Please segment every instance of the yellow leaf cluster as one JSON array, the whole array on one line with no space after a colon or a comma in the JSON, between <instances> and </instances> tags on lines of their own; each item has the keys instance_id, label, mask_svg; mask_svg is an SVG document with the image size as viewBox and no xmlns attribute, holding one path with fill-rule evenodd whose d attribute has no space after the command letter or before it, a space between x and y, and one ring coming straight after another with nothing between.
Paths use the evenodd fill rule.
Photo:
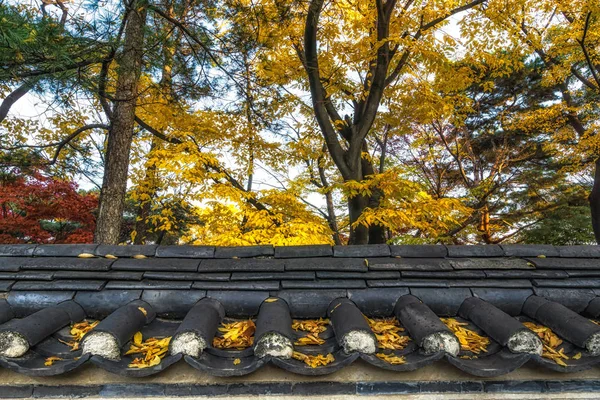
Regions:
<instances>
[{"instance_id":1,"label":"yellow leaf cluster","mask_svg":"<svg viewBox=\"0 0 600 400\"><path fill-rule=\"evenodd\" d=\"M84 321L76 323L71 326L70 333L72 337L72 340L67 342L59 339L60 342L67 345L71 347L71 351L75 351L79 349L80 342L87 333L92 330L98 325L100 321Z\"/></svg>"},{"instance_id":2,"label":"yellow leaf cluster","mask_svg":"<svg viewBox=\"0 0 600 400\"><path fill-rule=\"evenodd\" d=\"M318 367L327 365L335 361L334 357L330 352L326 356L321 354L315 355L309 355L294 351L292 357L297 360L304 362L312 368L316 368Z\"/></svg>"},{"instance_id":3,"label":"yellow leaf cluster","mask_svg":"<svg viewBox=\"0 0 600 400\"><path fill-rule=\"evenodd\" d=\"M234 349L241 350L252 346L254 339L254 333L256 328L255 323L251 320L245 320L229 323L222 323L218 330L222 333L222 337L215 336L213 340L213 347L221 349Z\"/></svg>"},{"instance_id":4,"label":"yellow leaf cluster","mask_svg":"<svg viewBox=\"0 0 600 400\"><path fill-rule=\"evenodd\" d=\"M130 368L149 368L160 364L161 360L166 356L171 337L167 337L162 339L153 338L149 338L143 341L143 337L141 332L137 332L134 336L130 349L125 353L126 355L137 354L141 354L141 357L135 357L133 361L127 366Z\"/></svg>"},{"instance_id":5,"label":"yellow leaf cluster","mask_svg":"<svg viewBox=\"0 0 600 400\"><path fill-rule=\"evenodd\" d=\"M571 358L564 353L564 348L559 348L563 341L548 327L530 322L524 322L523 324L529 329L536 333L541 340L543 345L542 357L552 360L557 364L566 367L567 365L565 361ZM572 358L578 360L581 356L581 352L572 357Z\"/></svg>"},{"instance_id":6,"label":"yellow leaf cluster","mask_svg":"<svg viewBox=\"0 0 600 400\"><path fill-rule=\"evenodd\" d=\"M377 353L376 352L376 357L390 364L394 365L398 365L405 364L406 360L404 356L397 356L393 354Z\"/></svg>"},{"instance_id":7,"label":"yellow leaf cluster","mask_svg":"<svg viewBox=\"0 0 600 400\"><path fill-rule=\"evenodd\" d=\"M487 347L490 343L490 339L488 337L482 336L473 331L465 327L469 323L462 323L452 318L441 318L442 322L450 329L459 340L462 350L471 352L477 355L483 352L487 352Z\"/></svg>"},{"instance_id":8,"label":"yellow leaf cluster","mask_svg":"<svg viewBox=\"0 0 600 400\"><path fill-rule=\"evenodd\" d=\"M401 327L399 321L395 318L374 319L366 318L370 326L378 341L379 348L393 350L403 350L411 339L408 335L400 335L399 333L404 332L404 328Z\"/></svg>"}]
</instances>

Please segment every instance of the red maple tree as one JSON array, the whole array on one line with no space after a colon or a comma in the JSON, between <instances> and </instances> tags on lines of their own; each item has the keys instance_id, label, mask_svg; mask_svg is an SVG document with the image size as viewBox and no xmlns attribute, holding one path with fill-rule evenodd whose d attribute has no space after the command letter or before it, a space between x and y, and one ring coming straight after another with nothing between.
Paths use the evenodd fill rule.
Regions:
<instances>
[{"instance_id":1,"label":"red maple tree","mask_svg":"<svg viewBox=\"0 0 600 400\"><path fill-rule=\"evenodd\" d=\"M95 224L95 217L94 212L98 204L98 197L94 194L82 194L77 191L78 187L74 182L65 181L45 176L38 171L27 173L19 171L13 171L0 177L0 243L92 243Z\"/></svg>"}]
</instances>

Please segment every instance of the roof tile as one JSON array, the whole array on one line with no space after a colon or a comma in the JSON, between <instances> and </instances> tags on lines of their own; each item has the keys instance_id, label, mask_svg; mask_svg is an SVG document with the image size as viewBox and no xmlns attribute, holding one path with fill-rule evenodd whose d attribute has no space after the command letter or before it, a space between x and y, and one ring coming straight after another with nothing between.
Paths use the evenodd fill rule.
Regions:
<instances>
[{"instance_id":1,"label":"roof tile","mask_svg":"<svg viewBox=\"0 0 600 400\"><path fill-rule=\"evenodd\" d=\"M418 258L443 258L447 256L448 252L446 246L442 245L390 245L391 255L395 257Z\"/></svg>"},{"instance_id":2,"label":"roof tile","mask_svg":"<svg viewBox=\"0 0 600 400\"><path fill-rule=\"evenodd\" d=\"M13 280L3 280L1 281L0 282L0 292L8 292L15 283L15 281Z\"/></svg>"},{"instance_id":3,"label":"roof tile","mask_svg":"<svg viewBox=\"0 0 600 400\"><path fill-rule=\"evenodd\" d=\"M0 280L40 280L49 281L53 279L55 272L53 271L46 272L44 271L23 271L19 272L0 272Z\"/></svg>"},{"instance_id":4,"label":"roof tile","mask_svg":"<svg viewBox=\"0 0 600 400\"><path fill-rule=\"evenodd\" d=\"M532 289L492 288L473 288L471 290L474 296L479 298L493 305L512 316L516 316L520 314L524 303L528 297L534 294Z\"/></svg>"},{"instance_id":5,"label":"roof tile","mask_svg":"<svg viewBox=\"0 0 600 400\"><path fill-rule=\"evenodd\" d=\"M147 271L181 271L196 272L200 264L200 260L171 258L133 259L124 258L116 260L112 266L113 270Z\"/></svg>"},{"instance_id":6,"label":"roof tile","mask_svg":"<svg viewBox=\"0 0 600 400\"><path fill-rule=\"evenodd\" d=\"M183 297L180 290L144 290L142 296L142 300L150 304L154 309L157 315L162 318L183 319L191 308L200 300L206 296L206 291L200 290L190 290L186 291Z\"/></svg>"},{"instance_id":7,"label":"roof tile","mask_svg":"<svg viewBox=\"0 0 600 400\"><path fill-rule=\"evenodd\" d=\"M368 289L348 289L348 298L354 302L360 310L367 315L377 317L388 317L393 314L396 303L401 296L409 294L409 288L370 288Z\"/></svg>"},{"instance_id":8,"label":"roof tile","mask_svg":"<svg viewBox=\"0 0 600 400\"><path fill-rule=\"evenodd\" d=\"M523 259L517 258L465 258L461 259L452 259L448 260L453 268L458 270L467 269L479 269L483 270L488 269L531 269L535 268L534 265Z\"/></svg>"},{"instance_id":9,"label":"roof tile","mask_svg":"<svg viewBox=\"0 0 600 400\"><path fill-rule=\"evenodd\" d=\"M215 290L213 291L207 291L206 297L212 298L221 302L226 311L228 317L236 318L239 317L243 317L247 318L250 315L257 315L259 308L263 301L269 297L269 292L265 291L227 291Z\"/></svg>"},{"instance_id":10,"label":"roof tile","mask_svg":"<svg viewBox=\"0 0 600 400\"><path fill-rule=\"evenodd\" d=\"M539 287L562 288L600 288L600 279L567 279L563 280L555 279L533 279L532 281L535 286Z\"/></svg>"},{"instance_id":11,"label":"roof tile","mask_svg":"<svg viewBox=\"0 0 600 400\"><path fill-rule=\"evenodd\" d=\"M289 258L312 257L329 257L333 256L332 246L328 245L307 245L305 246L279 246L274 248L274 254L275 258Z\"/></svg>"},{"instance_id":12,"label":"roof tile","mask_svg":"<svg viewBox=\"0 0 600 400\"><path fill-rule=\"evenodd\" d=\"M81 254L94 254L95 249L99 246L96 244L49 244L47 245L37 245L34 251L33 255L37 257L76 257Z\"/></svg>"},{"instance_id":13,"label":"roof tile","mask_svg":"<svg viewBox=\"0 0 600 400\"><path fill-rule=\"evenodd\" d=\"M566 271L560 270L539 270L532 269L528 270L487 270L483 271L488 278L504 279L521 278L541 278L564 279L569 277Z\"/></svg>"},{"instance_id":14,"label":"roof tile","mask_svg":"<svg viewBox=\"0 0 600 400\"><path fill-rule=\"evenodd\" d=\"M8 296L7 300L16 316L19 317L23 317L47 307L55 305L66 300L70 300L74 297L75 293L74 291L11 291Z\"/></svg>"},{"instance_id":15,"label":"roof tile","mask_svg":"<svg viewBox=\"0 0 600 400\"><path fill-rule=\"evenodd\" d=\"M174 281L152 280L145 279L141 281L109 281L106 285L105 289L112 289L114 290L119 289L124 290L147 289L172 289L183 290L190 289L192 282L182 281Z\"/></svg>"},{"instance_id":16,"label":"roof tile","mask_svg":"<svg viewBox=\"0 0 600 400\"><path fill-rule=\"evenodd\" d=\"M434 288L411 288L410 293L426 304L437 314L441 316L457 316L458 310L465 299L472 296L471 291L467 288L449 288L442 290Z\"/></svg>"},{"instance_id":17,"label":"roof tile","mask_svg":"<svg viewBox=\"0 0 600 400\"><path fill-rule=\"evenodd\" d=\"M95 255L103 257L107 255L112 255L118 257L132 257L138 255L142 255L148 257L153 257L155 253L158 246L156 245L99 245L95 250Z\"/></svg>"},{"instance_id":18,"label":"roof tile","mask_svg":"<svg viewBox=\"0 0 600 400\"><path fill-rule=\"evenodd\" d=\"M0 244L0 257L5 257L32 256L35 249L37 245L33 244Z\"/></svg>"},{"instance_id":19,"label":"roof tile","mask_svg":"<svg viewBox=\"0 0 600 400\"><path fill-rule=\"evenodd\" d=\"M288 272L264 272L260 274L260 279L263 280L313 280L316 276L314 271L292 271ZM235 272L231 274L231 281L240 281L257 280L257 274L252 272Z\"/></svg>"},{"instance_id":20,"label":"roof tile","mask_svg":"<svg viewBox=\"0 0 600 400\"><path fill-rule=\"evenodd\" d=\"M211 260L202 260L198 269L199 272L224 272L245 271L249 272L253 271L276 272L284 272L284 263L282 260L266 259L213 259Z\"/></svg>"},{"instance_id":21,"label":"roof tile","mask_svg":"<svg viewBox=\"0 0 600 400\"><path fill-rule=\"evenodd\" d=\"M600 269L600 260L593 259L573 258L528 258L527 260L535 265L536 268L541 269L554 269L571 270Z\"/></svg>"},{"instance_id":22,"label":"roof tile","mask_svg":"<svg viewBox=\"0 0 600 400\"><path fill-rule=\"evenodd\" d=\"M276 296L285 300L289 304L291 316L295 318L313 318L326 317L329 304L336 298L346 297L346 290L308 290L286 289L278 292Z\"/></svg>"},{"instance_id":23,"label":"roof tile","mask_svg":"<svg viewBox=\"0 0 600 400\"><path fill-rule=\"evenodd\" d=\"M188 245L184 246L178 245L170 245L168 246L159 246L156 251L156 257L165 258L213 258L214 256L215 248L212 246L194 246Z\"/></svg>"},{"instance_id":24,"label":"roof tile","mask_svg":"<svg viewBox=\"0 0 600 400\"><path fill-rule=\"evenodd\" d=\"M151 279L165 280L190 281L198 280L215 281L228 281L231 274L227 273L208 273L186 272L172 272L152 271L148 271L143 273L144 278ZM253 275L256 277L256 274Z\"/></svg>"},{"instance_id":25,"label":"roof tile","mask_svg":"<svg viewBox=\"0 0 600 400\"><path fill-rule=\"evenodd\" d=\"M108 290L106 289L98 292L82 291L78 291L74 299L85 311L88 316L92 318L103 318L123 306L134 300L140 299L142 294L142 290Z\"/></svg>"},{"instance_id":26,"label":"roof tile","mask_svg":"<svg viewBox=\"0 0 600 400\"><path fill-rule=\"evenodd\" d=\"M346 245L348 246L337 245L333 247L333 253L334 257L364 258L369 257L390 257L390 249L388 245L384 244L377 244L375 245Z\"/></svg>"},{"instance_id":27,"label":"roof tile","mask_svg":"<svg viewBox=\"0 0 600 400\"><path fill-rule=\"evenodd\" d=\"M281 283L283 289L355 289L366 288L365 280L355 279L349 279L345 280L341 279L333 279L331 280L301 281L297 280L283 280Z\"/></svg>"},{"instance_id":28,"label":"roof tile","mask_svg":"<svg viewBox=\"0 0 600 400\"><path fill-rule=\"evenodd\" d=\"M42 281L18 281L12 288L13 291L54 291L77 290L100 291L104 286L107 281L91 280L72 280L64 279L66 280Z\"/></svg>"},{"instance_id":29,"label":"roof tile","mask_svg":"<svg viewBox=\"0 0 600 400\"><path fill-rule=\"evenodd\" d=\"M296 259L285 259L285 270L288 271L357 271L362 271L366 272L368 269L364 259L358 258L300 258Z\"/></svg>"},{"instance_id":30,"label":"roof tile","mask_svg":"<svg viewBox=\"0 0 600 400\"><path fill-rule=\"evenodd\" d=\"M28 260L24 258L14 257L0 257L0 271L7 272L15 272L19 271L22 264L24 260Z\"/></svg>"},{"instance_id":31,"label":"roof tile","mask_svg":"<svg viewBox=\"0 0 600 400\"><path fill-rule=\"evenodd\" d=\"M59 257L39 257L24 259L20 267L25 270L69 270L92 271L109 271L114 260L99 258L93 258Z\"/></svg>"},{"instance_id":32,"label":"roof tile","mask_svg":"<svg viewBox=\"0 0 600 400\"><path fill-rule=\"evenodd\" d=\"M400 279L400 271L379 271L357 272L347 272L325 271L317 271L316 274L318 278L327 279Z\"/></svg>"},{"instance_id":33,"label":"roof tile","mask_svg":"<svg viewBox=\"0 0 600 400\"><path fill-rule=\"evenodd\" d=\"M402 271L406 270L421 271L436 271L451 270L452 268L446 260L438 258L370 258L368 261L368 266L369 270L398 270Z\"/></svg>"},{"instance_id":34,"label":"roof tile","mask_svg":"<svg viewBox=\"0 0 600 400\"><path fill-rule=\"evenodd\" d=\"M403 279L401 280L367 280L367 286L372 287L378 288L397 287L410 287L408 288L417 287L445 288L449 288L449 286L446 280L436 280L414 279Z\"/></svg>"},{"instance_id":35,"label":"roof tile","mask_svg":"<svg viewBox=\"0 0 600 400\"><path fill-rule=\"evenodd\" d=\"M208 290L239 290L262 291L274 291L279 290L279 281L256 281L234 281L224 282L202 281L195 281L191 287L195 289Z\"/></svg>"},{"instance_id":36,"label":"roof tile","mask_svg":"<svg viewBox=\"0 0 600 400\"><path fill-rule=\"evenodd\" d=\"M561 257L582 258L600 258L600 245L576 245L574 246L557 246L558 251Z\"/></svg>"},{"instance_id":37,"label":"roof tile","mask_svg":"<svg viewBox=\"0 0 600 400\"><path fill-rule=\"evenodd\" d=\"M238 258L261 257L267 257L274 256L274 250L273 246L269 245L262 245L260 246L243 246L221 247L216 247L215 251L214 258Z\"/></svg>"},{"instance_id":38,"label":"roof tile","mask_svg":"<svg viewBox=\"0 0 600 400\"><path fill-rule=\"evenodd\" d=\"M587 306L592 299L596 297L596 295L592 289L579 289L575 290L566 288L548 288L534 287L534 293L538 296L543 297L548 300L560 303L578 313L582 312Z\"/></svg>"},{"instance_id":39,"label":"roof tile","mask_svg":"<svg viewBox=\"0 0 600 400\"><path fill-rule=\"evenodd\" d=\"M503 249L498 245L447 245L448 252L448 256L451 257L502 257L505 255Z\"/></svg>"},{"instance_id":40,"label":"roof tile","mask_svg":"<svg viewBox=\"0 0 600 400\"><path fill-rule=\"evenodd\" d=\"M478 270L460 270L456 271L401 271L402 278L417 278L440 279L470 279L485 278L486 274L482 271Z\"/></svg>"},{"instance_id":41,"label":"roof tile","mask_svg":"<svg viewBox=\"0 0 600 400\"><path fill-rule=\"evenodd\" d=\"M54 279L80 279L84 280L89 279L116 280L133 280L137 281L141 280L143 276L143 272L123 271L110 271L106 272L102 271L54 271Z\"/></svg>"},{"instance_id":42,"label":"roof tile","mask_svg":"<svg viewBox=\"0 0 600 400\"><path fill-rule=\"evenodd\" d=\"M536 245L514 244L503 244L499 246L501 246L504 251L506 256L511 257L537 257L541 255L548 257L558 257L559 255L558 249L552 245Z\"/></svg>"}]
</instances>

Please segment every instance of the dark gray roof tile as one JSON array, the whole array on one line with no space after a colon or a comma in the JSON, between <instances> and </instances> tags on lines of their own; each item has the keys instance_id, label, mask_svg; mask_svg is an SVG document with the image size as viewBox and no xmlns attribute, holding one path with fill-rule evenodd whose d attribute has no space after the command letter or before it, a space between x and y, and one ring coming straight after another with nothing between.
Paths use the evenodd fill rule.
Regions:
<instances>
[{"instance_id":1,"label":"dark gray roof tile","mask_svg":"<svg viewBox=\"0 0 600 400\"><path fill-rule=\"evenodd\" d=\"M505 255L503 249L498 245L449 245L445 247L447 247L449 257L502 257Z\"/></svg>"},{"instance_id":2,"label":"dark gray roof tile","mask_svg":"<svg viewBox=\"0 0 600 400\"><path fill-rule=\"evenodd\" d=\"M19 272L0 272L0 280L42 280L49 281L53 279L55 272L53 271L45 272L47 271L23 271Z\"/></svg>"},{"instance_id":3,"label":"dark gray roof tile","mask_svg":"<svg viewBox=\"0 0 600 400\"><path fill-rule=\"evenodd\" d=\"M21 266L22 269L32 270L70 270L93 271L109 271L114 260L99 258L88 258L66 257L37 257L24 259Z\"/></svg>"},{"instance_id":4,"label":"dark gray roof tile","mask_svg":"<svg viewBox=\"0 0 600 400\"><path fill-rule=\"evenodd\" d=\"M1 280L0 283L0 292L8 292L15 283L15 281L11 280Z\"/></svg>"},{"instance_id":5,"label":"dark gray roof tile","mask_svg":"<svg viewBox=\"0 0 600 400\"><path fill-rule=\"evenodd\" d=\"M333 247L333 253L334 257L362 258L373 257L390 257L390 249L388 245L384 244L376 244L374 245L337 245Z\"/></svg>"},{"instance_id":6,"label":"dark gray roof tile","mask_svg":"<svg viewBox=\"0 0 600 400\"><path fill-rule=\"evenodd\" d=\"M78 291L74 299L84 310L89 318L104 318L119 308L129 303L130 302L141 298L142 290L108 290L106 289L98 292L86 291Z\"/></svg>"},{"instance_id":7,"label":"dark gray roof tile","mask_svg":"<svg viewBox=\"0 0 600 400\"><path fill-rule=\"evenodd\" d=\"M288 272L264 272L260 273L260 280L313 280L316 276L314 271L292 271ZM253 272L235 272L231 274L231 281L240 281L257 280L257 274Z\"/></svg>"},{"instance_id":8,"label":"dark gray roof tile","mask_svg":"<svg viewBox=\"0 0 600 400\"><path fill-rule=\"evenodd\" d=\"M200 290L187 290L183 296L181 290L144 290L142 296L142 300L150 304L158 316L162 318L177 319L183 320L190 309L200 300L206 296L206 291Z\"/></svg>"},{"instance_id":9,"label":"dark gray roof tile","mask_svg":"<svg viewBox=\"0 0 600 400\"><path fill-rule=\"evenodd\" d=\"M26 258L14 257L0 257L0 271L5 272L15 272L19 271L22 264L24 260L28 260Z\"/></svg>"},{"instance_id":10,"label":"dark gray roof tile","mask_svg":"<svg viewBox=\"0 0 600 400\"><path fill-rule=\"evenodd\" d=\"M574 246L557 246L558 251L561 257L574 258L600 258L600 245L576 245Z\"/></svg>"},{"instance_id":11,"label":"dark gray roof tile","mask_svg":"<svg viewBox=\"0 0 600 400\"><path fill-rule=\"evenodd\" d=\"M560 270L542 270L531 269L527 270L487 270L483 271L488 278L504 279L521 278L529 279L530 278L541 278L564 279L569 277L566 271Z\"/></svg>"},{"instance_id":12,"label":"dark gray roof tile","mask_svg":"<svg viewBox=\"0 0 600 400\"><path fill-rule=\"evenodd\" d=\"M536 268L541 269L554 269L571 270L600 269L600 260L595 259L573 258L528 258L527 260L535 265Z\"/></svg>"},{"instance_id":13,"label":"dark gray roof tile","mask_svg":"<svg viewBox=\"0 0 600 400\"><path fill-rule=\"evenodd\" d=\"M33 244L0 244L0 257L17 257L22 256L20 257L32 256L35 249L37 245Z\"/></svg>"},{"instance_id":14,"label":"dark gray roof tile","mask_svg":"<svg viewBox=\"0 0 600 400\"><path fill-rule=\"evenodd\" d=\"M316 275L318 278L327 279L400 279L400 271L379 271L357 272L346 272L324 271L317 271Z\"/></svg>"},{"instance_id":15,"label":"dark gray roof tile","mask_svg":"<svg viewBox=\"0 0 600 400\"><path fill-rule=\"evenodd\" d=\"M538 296L546 298L548 300L560 303L578 313L581 313L587 306L592 299L596 297L596 295L592 289L577 289L577 290L566 288L548 288L534 287L534 293Z\"/></svg>"},{"instance_id":16,"label":"dark gray roof tile","mask_svg":"<svg viewBox=\"0 0 600 400\"><path fill-rule=\"evenodd\" d=\"M515 316L521 314L521 310L524 303L528 297L534 294L532 289L492 288L473 288L471 290L474 296L479 298L497 307L510 315Z\"/></svg>"},{"instance_id":17,"label":"dark gray roof tile","mask_svg":"<svg viewBox=\"0 0 600 400\"><path fill-rule=\"evenodd\" d=\"M443 258L447 256L448 252L446 246L442 245L390 245L391 255L395 257L416 258Z\"/></svg>"},{"instance_id":18,"label":"dark gray roof tile","mask_svg":"<svg viewBox=\"0 0 600 400\"><path fill-rule=\"evenodd\" d=\"M568 275L568 277L600 277L600 269L598 270L594 270L590 269L588 270L569 270L565 271ZM545 270L549 272L553 272L555 271L549 270Z\"/></svg>"},{"instance_id":19,"label":"dark gray roof tile","mask_svg":"<svg viewBox=\"0 0 600 400\"><path fill-rule=\"evenodd\" d=\"M333 256L332 246L328 245L307 245L305 246L279 246L274 248L274 254L275 258L291 258L314 257L329 257Z\"/></svg>"},{"instance_id":20,"label":"dark gray roof tile","mask_svg":"<svg viewBox=\"0 0 600 400\"><path fill-rule=\"evenodd\" d=\"M499 246L501 246L504 251L506 256L513 257L536 257L542 255L548 257L556 257L560 255L556 247L551 245L536 245L514 244L503 244Z\"/></svg>"},{"instance_id":21,"label":"dark gray roof tile","mask_svg":"<svg viewBox=\"0 0 600 400\"><path fill-rule=\"evenodd\" d=\"M352 289L348 290L348 298L354 302L361 311L367 315L375 317L388 317L393 315L394 309L398 299L403 296L409 294L409 288L369 288L367 289Z\"/></svg>"},{"instance_id":22,"label":"dark gray roof tile","mask_svg":"<svg viewBox=\"0 0 600 400\"><path fill-rule=\"evenodd\" d=\"M228 317L237 318L239 317L246 318L257 315L259 308L263 301L269 297L269 291L227 291L216 290L214 291L207 291L206 296L207 297L217 300L222 303Z\"/></svg>"},{"instance_id":23,"label":"dark gray roof tile","mask_svg":"<svg viewBox=\"0 0 600 400\"><path fill-rule=\"evenodd\" d=\"M448 283L450 287L470 287L472 288L477 287L500 288L528 288L532 287L531 281L526 279L486 279L472 280L449 280Z\"/></svg>"},{"instance_id":24,"label":"dark gray roof tile","mask_svg":"<svg viewBox=\"0 0 600 400\"><path fill-rule=\"evenodd\" d=\"M184 246L176 245L171 245L169 246L159 246L156 251L156 257L167 258L213 258L214 256L215 248L212 246L192 246L188 245Z\"/></svg>"},{"instance_id":25,"label":"dark gray roof tile","mask_svg":"<svg viewBox=\"0 0 600 400\"><path fill-rule=\"evenodd\" d=\"M18 281L12 288L13 291L63 291L68 290L75 291L79 290L98 291L104 287L106 281L96 280L72 280L64 279L66 280L40 281Z\"/></svg>"},{"instance_id":26,"label":"dark gray roof tile","mask_svg":"<svg viewBox=\"0 0 600 400\"><path fill-rule=\"evenodd\" d=\"M434 288L411 288L409 293L418 298L430 308L439 316L456 316L463 301L467 298L473 296L469 288L449 288L442 290Z\"/></svg>"},{"instance_id":27,"label":"dark gray roof tile","mask_svg":"<svg viewBox=\"0 0 600 400\"><path fill-rule=\"evenodd\" d=\"M196 272L200 264L200 260L171 258L158 258L136 259L123 258L115 261L111 268L114 270L149 271L179 271Z\"/></svg>"},{"instance_id":28,"label":"dark gray roof tile","mask_svg":"<svg viewBox=\"0 0 600 400\"><path fill-rule=\"evenodd\" d=\"M376 288L397 287L406 287L410 288L415 287L448 288L449 286L446 280L436 280L414 279L404 279L400 280L367 280L367 286Z\"/></svg>"},{"instance_id":29,"label":"dark gray roof tile","mask_svg":"<svg viewBox=\"0 0 600 400\"><path fill-rule=\"evenodd\" d=\"M134 280L138 281L142 279L143 275L143 272L124 271L106 271L108 272L100 271L54 271L54 279L91 279L114 280Z\"/></svg>"},{"instance_id":30,"label":"dark gray roof tile","mask_svg":"<svg viewBox=\"0 0 600 400\"><path fill-rule=\"evenodd\" d=\"M349 279L345 280L341 279L334 279L328 280L324 280L308 281L290 280L288 281L284 280L281 283L283 289L357 289L366 288L365 280L355 279Z\"/></svg>"},{"instance_id":31,"label":"dark gray roof tile","mask_svg":"<svg viewBox=\"0 0 600 400\"><path fill-rule=\"evenodd\" d=\"M23 317L47 307L55 305L64 301L73 299L75 292L73 291L11 291L8 296L7 300L16 316L17 317Z\"/></svg>"},{"instance_id":32,"label":"dark gray roof tile","mask_svg":"<svg viewBox=\"0 0 600 400\"><path fill-rule=\"evenodd\" d=\"M450 259L448 260L452 267L457 270L468 269L479 269L483 270L490 269L531 269L535 268L534 265L523 259L517 258L465 258L461 259Z\"/></svg>"},{"instance_id":33,"label":"dark gray roof tile","mask_svg":"<svg viewBox=\"0 0 600 400\"><path fill-rule=\"evenodd\" d=\"M182 290L186 290L191 288L192 282L180 281L175 281L153 280L145 279L141 281L110 281L106 284L105 288L115 290L119 289L122 290L149 289L165 289Z\"/></svg>"},{"instance_id":34,"label":"dark gray roof tile","mask_svg":"<svg viewBox=\"0 0 600 400\"><path fill-rule=\"evenodd\" d=\"M285 259L285 270L288 271L357 271L362 271L366 272L368 269L364 259L360 258L299 258L295 259Z\"/></svg>"},{"instance_id":35,"label":"dark gray roof tile","mask_svg":"<svg viewBox=\"0 0 600 400\"><path fill-rule=\"evenodd\" d=\"M401 271L402 278L415 278L438 279L470 279L485 278L486 274L482 271L478 270L462 270L456 271Z\"/></svg>"},{"instance_id":36,"label":"dark gray roof tile","mask_svg":"<svg viewBox=\"0 0 600 400\"><path fill-rule=\"evenodd\" d=\"M196 280L217 281L228 281L230 277L230 273L208 273L186 272L169 272L153 271L143 272L144 278L148 279L169 280L175 280L192 281ZM256 274L253 275L256 277Z\"/></svg>"},{"instance_id":37,"label":"dark gray roof tile","mask_svg":"<svg viewBox=\"0 0 600 400\"><path fill-rule=\"evenodd\" d=\"M99 245L96 249L94 254L103 257L107 255L112 255L118 257L132 257L138 255L142 255L148 257L153 257L155 253L158 246L156 245Z\"/></svg>"},{"instance_id":38,"label":"dark gray roof tile","mask_svg":"<svg viewBox=\"0 0 600 400\"><path fill-rule=\"evenodd\" d=\"M278 292L276 296L281 298L287 302L290 308L290 313L293 318L313 318L326 317L329 304L335 299L342 297L346 297L347 293L346 290L308 290L286 289Z\"/></svg>"},{"instance_id":39,"label":"dark gray roof tile","mask_svg":"<svg viewBox=\"0 0 600 400\"><path fill-rule=\"evenodd\" d=\"M532 281L534 285L539 287L562 288L600 288L600 279L533 279Z\"/></svg>"},{"instance_id":40,"label":"dark gray roof tile","mask_svg":"<svg viewBox=\"0 0 600 400\"><path fill-rule=\"evenodd\" d=\"M202 260L198 269L199 272L230 272L241 271L250 272L254 271L275 272L284 272L284 263L282 260L266 259L213 259L211 260Z\"/></svg>"},{"instance_id":41,"label":"dark gray roof tile","mask_svg":"<svg viewBox=\"0 0 600 400\"><path fill-rule=\"evenodd\" d=\"M274 250L273 246L269 245L262 245L260 246L243 246L221 247L216 247L215 250L214 258L239 258L262 257L269 257L274 256Z\"/></svg>"},{"instance_id":42,"label":"dark gray roof tile","mask_svg":"<svg viewBox=\"0 0 600 400\"><path fill-rule=\"evenodd\" d=\"M279 281L260 281L256 280L254 281L234 281L224 282L202 281L195 281L191 287L195 289L208 290L239 290L262 291L274 291L279 290Z\"/></svg>"},{"instance_id":43,"label":"dark gray roof tile","mask_svg":"<svg viewBox=\"0 0 600 400\"><path fill-rule=\"evenodd\" d=\"M46 245L38 245L35 249L33 255L37 257L76 257L81 254L93 254L98 245L96 244L50 244Z\"/></svg>"},{"instance_id":44,"label":"dark gray roof tile","mask_svg":"<svg viewBox=\"0 0 600 400\"><path fill-rule=\"evenodd\" d=\"M372 258L368 260L368 266L369 270L397 270L401 271L405 270L424 271L435 271L452 270L452 268L446 260L438 258Z\"/></svg>"}]
</instances>

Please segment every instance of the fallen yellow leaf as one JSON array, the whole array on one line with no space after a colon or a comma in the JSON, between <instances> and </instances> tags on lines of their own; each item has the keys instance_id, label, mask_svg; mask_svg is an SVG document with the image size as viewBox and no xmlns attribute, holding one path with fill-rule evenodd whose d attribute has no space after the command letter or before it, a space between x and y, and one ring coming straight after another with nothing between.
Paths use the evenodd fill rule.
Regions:
<instances>
[{"instance_id":1,"label":"fallen yellow leaf","mask_svg":"<svg viewBox=\"0 0 600 400\"><path fill-rule=\"evenodd\" d=\"M62 361L63 359L59 357L53 356L46 358L45 361L44 365L47 366L51 366L57 361Z\"/></svg>"},{"instance_id":2,"label":"fallen yellow leaf","mask_svg":"<svg viewBox=\"0 0 600 400\"><path fill-rule=\"evenodd\" d=\"M78 258L94 258L95 256L93 254L89 253L82 253L78 255Z\"/></svg>"},{"instance_id":3,"label":"fallen yellow leaf","mask_svg":"<svg viewBox=\"0 0 600 400\"><path fill-rule=\"evenodd\" d=\"M233 365L238 365L242 362L241 361L239 358L236 358L235 360L234 358Z\"/></svg>"}]
</instances>

